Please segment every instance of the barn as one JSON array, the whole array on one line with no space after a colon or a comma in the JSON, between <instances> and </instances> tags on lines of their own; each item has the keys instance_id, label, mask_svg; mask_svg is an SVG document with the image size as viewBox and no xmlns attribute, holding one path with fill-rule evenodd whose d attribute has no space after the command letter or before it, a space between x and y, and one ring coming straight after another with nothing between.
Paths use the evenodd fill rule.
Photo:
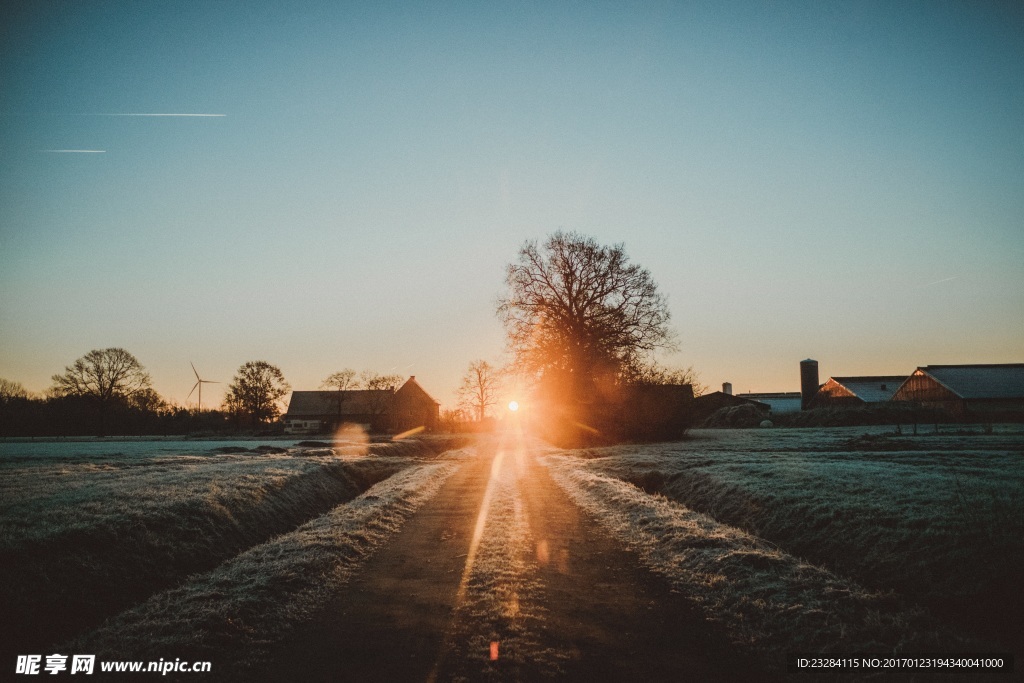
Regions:
<instances>
[{"instance_id":1,"label":"barn","mask_svg":"<svg viewBox=\"0 0 1024 683\"><path fill-rule=\"evenodd\" d=\"M942 408L955 413L961 413L968 410L981 412L992 411L1013 411L1024 410L1024 363L1009 364L935 365L920 367L894 392L892 400L908 402L927 407Z\"/></svg>"},{"instance_id":2,"label":"barn","mask_svg":"<svg viewBox=\"0 0 1024 683\"><path fill-rule=\"evenodd\" d=\"M890 401L897 390L909 377L904 376L870 376L832 377L820 387L810 403L810 408L843 407L863 407L876 406Z\"/></svg>"},{"instance_id":3,"label":"barn","mask_svg":"<svg viewBox=\"0 0 1024 683\"><path fill-rule=\"evenodd\" d=\"M371 432L402 432L421 427L428 429L436 428L439 415L439 405L412 376L397 390L386 389L335 391L294 391L289 402L288 411L281 417L286 434L307 434L334 431L344 424L356 424Z\"/></svg>"}]
</instances>

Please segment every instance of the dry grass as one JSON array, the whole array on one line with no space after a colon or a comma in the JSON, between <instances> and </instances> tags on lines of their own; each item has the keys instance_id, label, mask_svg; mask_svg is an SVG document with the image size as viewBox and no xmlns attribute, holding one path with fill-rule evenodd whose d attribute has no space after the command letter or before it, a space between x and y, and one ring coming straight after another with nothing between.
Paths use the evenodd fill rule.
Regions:
<instances>
[{"instance_id":1,"label":"dry grass","mask_svg":"<svg viewBox=\"0 0 1024 683\"><path fill-rule=\"evenodd\" d=\"M889 436L856 428L811 430L698 431L693 439L682 443L600 449L587 452L586 471L619 477L772 543L791 553L875 589L893 590L942 617L956 620L991 637L1017 623L1021 603L1016 584L1024 559L1024 438L1021 434Z\"/></svg>"},{"instance_id":2,"label":"dry grass","mask_svg":"<svg viewBox=\"0 0 1024 683\"><path fill-rule=\"evenodd\" d=\"M868 590L821 567L807 563L762 540L657 495L651 495L622 480L591 471L576 457L553 455L545 459L556 480L579 505L592 514L625 544L640 554L643 562L669 579L675 587L699 605L709 620L717 624L736 646L759 657L769 669L781 670L785 666L782 652L853 652L948 651L952 648L969 649L978 645L959 637L918 610L901 609L897 598L890 593Z\"/></svg>"},{"instance_id":3,"label":"dry grass","mask_svg":"<svg viewBox=\"0 0 1024 683\"><path fill-rule=\"evenodd\" d=\"M398 529L413 511L434 494L457 466L454 455L436 463L415 465L372 487L363 494L291 532L242 553L208 573L192 577L180 587L159 594L112 619L98 629L62 646L64 651L96 653L100 659L153 659L173 657L215 661L219 680L228 677L242 679L261 662L267 648L320 607L326 597L346 583L360 563Z\"/></svg>"},{"instance_id":4,"label":"dry grass","mask_svg":"<svg viewBox=\"0 0 1024 683\"><path fill-rule=\"evenodd\" d=\"M433 456L440 444L423 445L412 442L370 445L370 456L338 455L330 449L301 449L282 454L207 454L142 458L134 457L11 459L0 465L0 565L3 569L0 597L8 616L0 630L6 649L39 650L186 578L191 573L205 571L245 549L291 529L416 462L412 455Z\"/></svg>"}]
</instances>

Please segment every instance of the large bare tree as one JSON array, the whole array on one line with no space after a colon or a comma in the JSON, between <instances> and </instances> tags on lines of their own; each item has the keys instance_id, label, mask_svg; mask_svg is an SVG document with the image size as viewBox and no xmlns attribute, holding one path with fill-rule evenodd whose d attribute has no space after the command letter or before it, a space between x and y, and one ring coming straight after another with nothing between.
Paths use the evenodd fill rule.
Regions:
<instances>
[{"instance_id":1,"label":"large bare tree","mask_svg":"<svg viewBox=\"0 0 1024 683\"><path fill-rule=\"evenodd\" d=\"M49 393L58 396L80 396L94 398L106 403L119 399L131 400L141 392L151 389L151 380L141 364L131 353L121 348L94 349L66 367L64 373L52 376L53 384Z\"/></svg>"},{"instance_id":2,"label":"large bare tree","mask_svg":"<svg viewBox=\"0 0 1024 683\"><path fill-rule=\"evenodd\" d=\"M276 418L280 412L278 403L290 390L290 386L285 380L281 370L265 361L250 361L241 366L229 386L225 402L231 412L243 412L251 417L254 429L260 422Z\"/></svg>"},{"instance_id":3,"label":"large bare tree","mask_svg":"<svg viewBox=\"0 0 1024 683\"><path fill-rule=\"evenodd\" d=\"M501 373L483 359L471 362L458 390L459 406L467 410L471 414L475 415L478 421L483 421L489 409L497 405L501 381Z\"/></svg>"},{"instance_id":4,"label":"large bare tree","mask_svg":"<svg viewBox=\"0 0 1024 683\"><path fill-rule=\"evenodd\" d=\"M145 405L160 400L152 388L150 377L141 364L131 353L122 348L112 347L104 349L94 349L75 361L72 365L66 367L64 373L52 376L53 384L48 393L56 397L79 397L95 402L99 420L99 434L105 434L107 418L113 405L120 403L127 405L140 404Z\"/></svg>"},{"instance_id":5,"label":"large bare tree","mask_svg":"<svg viewBox=\"0 0 1024 683\"><path fill-rule=\"evenodd\" d=\"M517 262L510 264L506 272L507 295L499 301L498 311L503 320L517 369L530 375L561 374L578 392L591 390L598 378L620 381L640 372L654 350L674 348L674 336L668 325L670 317L666 302L648 271L637 264L630 263L622 244L602 247L591 237L558 231L540 245L535 241L527 241L519 252Z\"/></svg>"}]
</instances>

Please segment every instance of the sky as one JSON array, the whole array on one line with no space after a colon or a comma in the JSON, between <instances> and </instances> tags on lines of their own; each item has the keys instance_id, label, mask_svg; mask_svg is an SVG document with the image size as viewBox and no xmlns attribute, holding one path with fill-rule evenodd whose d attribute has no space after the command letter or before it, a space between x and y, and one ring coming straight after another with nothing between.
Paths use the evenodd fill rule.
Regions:
<instances>
[{"instance_id":1,"label":"sky","mask_svg":"<svg viewBox=\"0 0 1024 683\"><path fill-rule=\"evenodd\" d=\"M729 380L737 392L799 390L799 360L816 358L822 375L908 374L921 364L1024 362L1024 7L1018 2L384 2L131 2L14 0L0 8L0 375L40 393L65 366L94 348L124 347L141 360L163 397L183 404L194 382L190 361L205 379L228 382L243 362L263 359L280 367L293 389L316 389L328 374L344 367L413 376L447 408L471 360L503 361L504 333L494 308L504 291L504 272L522 244L566 229L617 245L648 270L667 298L680 348L659 358L668 365L693 366L712 389ZM223 384L203 387L204 406L220 403Z\"/></svg>"}]
</instances>

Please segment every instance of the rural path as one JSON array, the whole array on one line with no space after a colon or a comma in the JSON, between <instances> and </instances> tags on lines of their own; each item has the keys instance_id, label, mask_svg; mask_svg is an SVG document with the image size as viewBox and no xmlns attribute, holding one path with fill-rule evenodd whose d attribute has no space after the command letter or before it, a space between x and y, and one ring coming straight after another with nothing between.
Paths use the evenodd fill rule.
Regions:
<instances>
[{"instance_id":1,"label":"rural path","mask_svg":"<svg viewBox=\"0 0 1024 683\"><path fill-rule=\"evenodd\" d=\"M465 460L430 502L417 511L388 545L371 557L351 582L324 607L320 614L271 654L265 680L286 680L300 670L305 681L427 681L474 680L661 681L737 679L755 672L712 635L703 617L660 577L650 572L585 514L557 486L520 434L480 440L475 458Z\"/></svg>"}]
</instances>

